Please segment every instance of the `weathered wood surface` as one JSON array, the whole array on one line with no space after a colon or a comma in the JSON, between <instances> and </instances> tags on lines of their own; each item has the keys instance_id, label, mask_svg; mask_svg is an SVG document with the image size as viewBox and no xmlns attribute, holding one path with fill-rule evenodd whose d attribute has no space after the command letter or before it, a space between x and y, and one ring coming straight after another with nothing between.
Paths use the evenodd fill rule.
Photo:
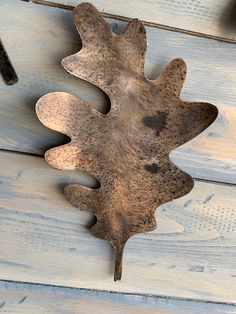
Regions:
<instances>
[{"instance_id":1,"label":"weathered wood surface","mask_svg":"<svg viewBox=\"0 0 236 314\"><path fill-rule=\"evenodd\" d=\"M119 283L113 283L113 249L104 241L93 237L88 230L94 218L89 214L72 207L63 195L62 190L65 185L72 183L93 184L92 180L76 171L59 171L49 167L43 158L26 156L1 151L0 156L1 182L0 189L0 267L0 275L1 279L113 291L159 295L215 301L236 303L236 253L235 249L236 239L236 213L235 209L236 187L227 185L197 182L193 191L185 197L160 207L156 213L158 226L155 231L133 237L128 241L124 254L123 280Z\"/></svg>"},{"instance_id":2,"label":"weathered wood surface","mask_svg":"<svg viewBox=\"0 0 236 314\"><path fill-rule=\"evenodd\" d=\"M157 210L158 230L131 238L127 245L124 256L125 262L123 281L118 284L112 282L113 258L112 250L106 242L92 237L88 229L94 220L90 214L76 210L66 200L62 192L64 186L71 183L79 183L90 186L95 185L95 180L78 171L62 172L49 168L43 158L0 152L0 279L15 280L84 288L106 290L101 292L25 284L0 282L0 312L9 313L106 313L159 313L163 314L216 313L236 313L235 306L165 299L156 297L160 295L236 304L236 214L235 210L236 186L197 182L194 190L183 198L163 206ZM11 87L0 82L1 101L0 132L0 148L41 154L50 147L65 142L65 138L44 128L35 117L34 106L39 97L50 91L65 91L79 96L92 103L99 110L106 107L103 93L96 88L67 74L60 65L60 59L80 50L80 41L71 19L71 12L32 4L16 0L0 2L0 35L19 76L19 83ZM150 78L154 78L171 58L183 57L188 65L188 76L182 95L185 100L213 102L220 110L220 116L212 127L189 144L172 153L172 160L195 177L236 183L235 150L236 130L235 132L236 75L233 67L236 57L236 46L147 26L149 49L147 54L146 71ZM231 1L165 1L146 1L120 2L96 0L94 5L108 13L133 17L152 22L204 33L231 38L234 34L225 32L221 18ZM113 27L118 32L125 26L119 20L109 20ZM126 293L151 294L155 296L128 295ZM107 291L120 292L124 294L111 293ZM75 4L68 0L66 4Z\"/></svg>"},{"instance_id":3,"label":"weathered wood surface","mask_svg":"<svg viewBox=\"0 0 236 314\"><path fill-rule=\"evenodd\" d=\"M208 314L236 314L236 307L231 305L206 303L168 299L148 296L121 294L108 292L90 291L83 289L76 289L37 285L15 283L0 281L0 312L12 314L46 314L77 314L86 314L90 313L105 314L119 314L121 313L130 314L197 314L201 313Z\"/></svg>"},{"instance_id":4,"label":"weathered wood surface","mask_svg":"<svg viewBox=\"0 0 236 314\"><path fill-rule=\"evenodd\" d=\"M15 0L11 1L2 0L0 5L1 37L14 65L19 78L19 83L9 88L2 82L0 86L1 99L0 106L1 110L0 125L1 136L0 141L0 147L5 149L16 150L41 154L50 147L63 143L64 139L54 132L48 130L40 124L35 115L34 106L39 97L49 92L56 91L65 91L79 96L93 103L96 108L100 109L104 108L104 100L100 91L87 83L73 77L65 72L60 65L60 60L64 57L80 50L80 41L72 22L71 12ZM236 46L232 44L227 44L212 40L195 37L179 33L147 27L149 47L147 54L146 70L150 78L154 78L169 61L176 57L184 58L188 66L187 79L182 94L184 100L212 102L218 106L220 114L214 125L196 139L185 145L172 154L172 160L180 167L195 177L236 183L235 153L234 146L236 138L236 116L235 112L236 94L236 72L232 69L236 56ZM117 31L124 27L123 23L116 20L111 20L112 27Z\"/></svg>"},{"instance_id":5,"label":"weathered wood surface","mask_svg":"<svg viewBox=\"0 0 236 314\"><path fill-rule=\"evenodd\" d=\"M91 3L97 6L100 11L115 15L133 18L138 18L144 21L161 24L177 28L216 36L225 37L231 39L235 39L236 33L235 23L236 5L234 0L185 0L181 1L177 0L134 0L130 1L122 0L117 1L115 0L90 0ZM51 0L48 2L52 2L74 6L85 1L81 0Z\"/></svg>"}]
</instances>

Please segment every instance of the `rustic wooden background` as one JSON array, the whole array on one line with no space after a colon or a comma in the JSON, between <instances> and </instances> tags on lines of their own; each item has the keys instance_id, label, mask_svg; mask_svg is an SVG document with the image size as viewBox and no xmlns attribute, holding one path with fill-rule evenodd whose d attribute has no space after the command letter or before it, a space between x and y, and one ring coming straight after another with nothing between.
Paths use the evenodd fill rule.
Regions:
<instances>
[{"instance_id":1,"label":"rustic wooden background","mask_svg":"<svg viewBox=\"0 0 236 314\"><path fill-rule=\"evenodd\" d=\"M35 103L44 94L54 91L66 91L85 99L100 111L108 105L103 93L97 88L66 73L59 64L61 59L79 50L81 43L72 21L72 7L81 2L77 0L34 1L12 0L0 0L0 36L17 72L20 81L12 87L0 82L0 133L0 313L48 313L158 313L162 314L213 313L236 313L236 227L236 36L236 1L222 0L109 0L91 0L108 20L115 32L121 32L129 18L137 17L145 22L148 38L148 49L146 61L146 73L149 78L154 78L172 58L179 57L184 58L188 66L187 78L181 97L186 100L211 102L219 108L219 116L214 124L197 138L171 153L171 158L179 167L192 175L196 179L193 191L184 197L159 208L156 213L158 224L156 231L130 238L125 250L122 282L113 282L113 251L107 242L91 237L88 228L94 219L91 215L73 208L64 197L62 191L67 183L79 183L89 186L94 185L94 180L80 171L60 171L50 168L43 158L43 153L50 147L64 143L67 139L44 127L38 120L35 113Z\"/></svg>"}]
</instances>

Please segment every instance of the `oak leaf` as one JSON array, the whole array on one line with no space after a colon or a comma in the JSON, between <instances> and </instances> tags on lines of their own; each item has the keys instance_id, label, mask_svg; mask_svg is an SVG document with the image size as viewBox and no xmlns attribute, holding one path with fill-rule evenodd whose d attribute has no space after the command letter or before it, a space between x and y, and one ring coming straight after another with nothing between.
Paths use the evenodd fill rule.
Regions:
<instances>
[{"instance_id":1,"label":"oak leaf","mask_svg":"<svg viewBox=\"0 0 236 314\"><path fill-rule=\"evenodd\" d=\"M144 75L144 65L146 46L146 33L143 24L137 19L131 20L122 35L115 35L109 26L94 6L88 3L82 3L74 9L74 20L82 40L82 49L77 53L63 59L62 64L66 71L97 86L107 94L111 102L109 114L103 114L97 111L89 104L75 96L61 92L47 94L38 101L36 108L39 119L45 126L69 136L72 141L68 144L53 148L46 152L45 158L52 167L63 170L80 168L96 177L101 185L99 189L92 189L77 185L70 185L65 188L65 195L73 205L80 209L87 210L96 216L97 222L91 229L91 233L95 236L109 241L116 250L116 256L114 280L119 280L121 276L123 247L129 238L139 233L150 231L156 228L155 209L162 204L187 194L193 187L193 179L187 174L177 168L169 159L169 155L172 150L195 137L209 126L217 117L217 109L212 104L197 102L188 102L180 100L180 93L186 74L186 66L183 60L177 58L170 63L156 80L148 80Z\"/></svg>"}]
</instances>

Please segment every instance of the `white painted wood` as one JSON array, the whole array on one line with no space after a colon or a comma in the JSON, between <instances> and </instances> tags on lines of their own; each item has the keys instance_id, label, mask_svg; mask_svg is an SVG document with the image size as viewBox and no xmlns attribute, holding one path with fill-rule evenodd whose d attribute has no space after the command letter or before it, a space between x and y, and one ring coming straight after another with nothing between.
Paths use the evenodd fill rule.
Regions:
<instances>
[{"instance_id":1,"label":"white painted wood","mask_svg":"<svg viewBox=\"0 0 236 314\"><path fill-rule=\"evenodd\" d=\"M0 92L1 96L0 105L1 112L0 119L0 148L41 154L48 148L62 143L66 140L54 132L45 128L37 119L34 110L35 103L40 96L52 91L66 91L79 96L93 103L97 109L104 108L104 99L98 89L85 82L75 78L65 72L60 65L60 61L63 57L73 53L80 48L79 37L73 26L71 12L59 9L14 0L10 1L2 0L0 4L0 21L1 37L19 76L19 83L9 87L0 81ZM236 46L215 41L159 29L147 27L148 42L149 46L147 54L146 71L150 78L154 78L169 61L176 57L184 58L188 66L187 80L182 93L182 98L187 100L212 102L218 106L220 114L215 124L196 139L185 145L172 154L172 159L178 166L187 171L194 177L236 183L236 167L235 163L236 119L235 109L236 99L236 72L233 70L236 58ZM109 21L117 32L126 25L116 20Z\"/></svg>"},{"instance_id":2,"label":"white painted wood","mask_svg":"<svg viewBox=\"0 0 236 314\"><path fill-rule=\"evenodd\" d=\"M91 215L73 208L63 196L62 190L65 185L71 183L80 183L90 185L94 182L77 172L59 171L48 167L43 158L18 155L1 151L0 156L1 182L0 187L0 279L11 280L112 291L136 293L236 303L236 213L235 209L236 195L236 186L197 182L193 191L185 197L160 207L157 211L158 228L153 232L136 236L128 241L124 254L123 277L122 282L113 282L113 251L107 242L94 237L89 233L88 226L92 224L93 219Z\"/></svg>"},{"instance_id":3,"label":"white painted wood","mask_svg":"<svg viewBox=\"0 0 236 314\"><path fill-rule=\"evenodd\" d=\"M236 34L235 21L233 21L233 17L235 17L236 6L234 1L226 0L150 0L129 0L131 1L121 0L118 1L114 0L89 0L102 12L132 18L138 18L144 21L170 26L176 28L217 36L224 37L231 39L236 39ZM51 0L48 2L52 2L74 6L85 1L81 0Z\"/></svg>"},{"instance_id":4,"label":"white painted wood","mask_svg":"<svg viewBox=\"0 0 236 314\"><path fill-rule=\"evenodd\" d=\"M87 314L91 313L102 314L120 314L122 313L129 314L197 314L201 313L208 314L236 314L236 307L231 305L208 303L197 302L177 300L146 296L128 294L120 294L108 292L90 291L82 289L74 289L48 286L14 283L0 281L0 312L12 314L63 314Z\"/></svg>"}]
</instances>

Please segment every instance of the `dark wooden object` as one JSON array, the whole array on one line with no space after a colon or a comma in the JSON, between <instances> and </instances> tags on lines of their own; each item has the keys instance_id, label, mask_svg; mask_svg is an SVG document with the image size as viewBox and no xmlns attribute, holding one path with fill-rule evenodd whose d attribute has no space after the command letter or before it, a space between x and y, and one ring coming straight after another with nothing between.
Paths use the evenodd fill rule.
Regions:
<instances>
[{"instance_id":1,"label":"dark wooden object","mask_svg":"<svg viewBox=\"0 0 236 314\"><path fill-rule=\"evenodd\" d=\"M192 139L208 127L217 117L217 107L207 103L194 103L182 101L179 96L186 75L186 65L182 59L174 59L157 79L150 81L144 76L144 58L146 50L146 35L144 27L141 22L135 19L130 22L123 34L119 36L113 33L99 12L91 4L83 3L75 8L74 20L82 39L83 47L79 52L62 60L62 64L66 71L98 86L107 94L111 101L111 108L108 114L101 114L84 101L67 93L58 92L45 95L38 102L36 106L37 115L43 124L50 128L65 134L71 138L71 143L49 150L45 157L49 165L62 170L79 168L95 176L102 185L97 190L75 185L65 187L65 194L73 205L93 213L97 218L97 222L91 229L91 234L110 242L116 250L115 272L114 280L121 280L123 248L126 242L132 235L156 229L155 209L164 203L187 194L193 188L193 179L173 165L169 159L169 153L178 146Z\"/></svg>"},{"instance_id":2,"label":"dark wooden object","mask_svg":"<svg viewBox=\"0 0 236 314\"><path fill-rule=\"evenodd\" d=\"M18 78L14 69L9 58L5 49L3 45L1 39L0 41L0 72L4 81L7 85L12 85L18 82Z\"/></svg>"}]
</instances>

